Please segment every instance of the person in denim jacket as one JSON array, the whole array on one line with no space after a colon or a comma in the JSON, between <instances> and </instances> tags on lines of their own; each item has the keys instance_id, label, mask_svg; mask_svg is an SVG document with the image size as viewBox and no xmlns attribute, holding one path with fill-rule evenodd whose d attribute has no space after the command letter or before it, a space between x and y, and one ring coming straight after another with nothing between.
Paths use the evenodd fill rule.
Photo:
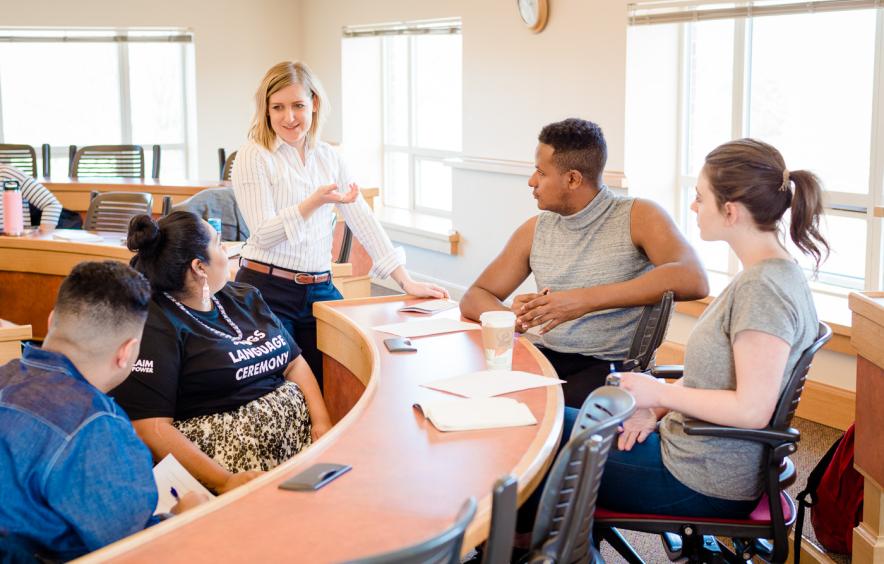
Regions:
<instances>
[{"instance_id":1,"label":"person in denim jacket","mask_svg":"<svg viewBox=\"0 0 884 564\"><path fill-rule=\"evenodd\" d=\"M43 347L26 346L22 357L0 367L0 562L19 561L35 557L67 560L99 548L159 521L153 514L158 496L153 476L151 454L137 436L127 416L106 393L126 378L136 357L151 295L148 280L120 262L86 262L76 266L62 284ZM177 505L175 513L201 501L191 496Z\"/></svg>"}]
</instances>

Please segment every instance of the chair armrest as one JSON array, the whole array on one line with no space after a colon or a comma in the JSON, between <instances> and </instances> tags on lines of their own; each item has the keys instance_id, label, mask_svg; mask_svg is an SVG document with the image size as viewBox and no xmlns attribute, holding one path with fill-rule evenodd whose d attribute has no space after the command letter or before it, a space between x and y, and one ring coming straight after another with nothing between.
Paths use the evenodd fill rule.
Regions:
<instances>
[{"instance_id":1,"label":"chair armrest","mask_svg":"<svg viewBox=\"0 0 884 564\"><path fill-rule=\"evenodd\" d=\"M660 378L675 379L681 378L683 375L683 365L662 365L653 367L649 372L652 376Z\"/></svg>"},{"instance_id":2,"label":"chair armrest","mask_svg":"<svg viewBox=\"0 0 884 564\"><path fill-rule=\"evenodd\" d=\"M750 429L721 426L698 420L685 420L684 428L686 435L710 436L715 437L747 440L776 446L783 443L794 443L800 441L800 432L794 428L790 428L785 431L780 431L769 429Z\"/></svg>"}]
</instances>

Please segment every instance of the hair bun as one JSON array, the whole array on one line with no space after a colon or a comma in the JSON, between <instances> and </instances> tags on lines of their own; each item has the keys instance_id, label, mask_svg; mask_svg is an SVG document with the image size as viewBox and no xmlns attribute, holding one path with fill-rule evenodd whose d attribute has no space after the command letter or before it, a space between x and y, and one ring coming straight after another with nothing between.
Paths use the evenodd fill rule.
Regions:
<instances>
[{"instance_id":1,"label":"hair bun","mask_svg":"<svg viewBox=\"0 0 884 564\"><path fill-rule=\"evenodd\" d=\"M133 217L130 222L127 239L127 246L129 250L138 252L140 254L152 254L155 250L161 239L161 232L158 224L153 218L145 214Z\"/></svg>"}]
</instances>

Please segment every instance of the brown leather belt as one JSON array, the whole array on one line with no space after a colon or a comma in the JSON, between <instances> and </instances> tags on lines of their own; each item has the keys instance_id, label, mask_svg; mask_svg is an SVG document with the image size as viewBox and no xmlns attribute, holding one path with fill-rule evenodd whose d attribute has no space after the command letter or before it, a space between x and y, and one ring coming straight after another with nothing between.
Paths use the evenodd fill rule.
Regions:
<instances>
[{"instance_id":1,"label":"brown leather belt","mask_svg":"<svg viewBox=\"0 0 884 564\"><path fill-rule=\"evenodd\" d=\"M307 285L321 283L328 281L332 275L328 272L317 274L312 274L294 271L242 258L241 257L240 262L241 267L261 273L276 276L303 285Z\"/></svg>"}]
</instances>

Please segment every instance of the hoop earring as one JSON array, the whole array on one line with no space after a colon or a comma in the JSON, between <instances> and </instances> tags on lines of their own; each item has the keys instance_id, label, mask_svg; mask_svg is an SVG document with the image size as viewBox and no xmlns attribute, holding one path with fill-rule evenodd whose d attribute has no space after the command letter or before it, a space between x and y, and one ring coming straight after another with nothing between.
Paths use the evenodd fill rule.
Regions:
<instances>
[{"instance_id":1,"label":"hoop earring","mask_svg":"<svg viewBox=\"0 0 884 564\"><path fill-rule=\"evenodd\" d=\"M209 287L207 278L204 278L204 282L202 290L202 306L207 309L211 303L211 295Z\"/></svg>"}]
</instances>

